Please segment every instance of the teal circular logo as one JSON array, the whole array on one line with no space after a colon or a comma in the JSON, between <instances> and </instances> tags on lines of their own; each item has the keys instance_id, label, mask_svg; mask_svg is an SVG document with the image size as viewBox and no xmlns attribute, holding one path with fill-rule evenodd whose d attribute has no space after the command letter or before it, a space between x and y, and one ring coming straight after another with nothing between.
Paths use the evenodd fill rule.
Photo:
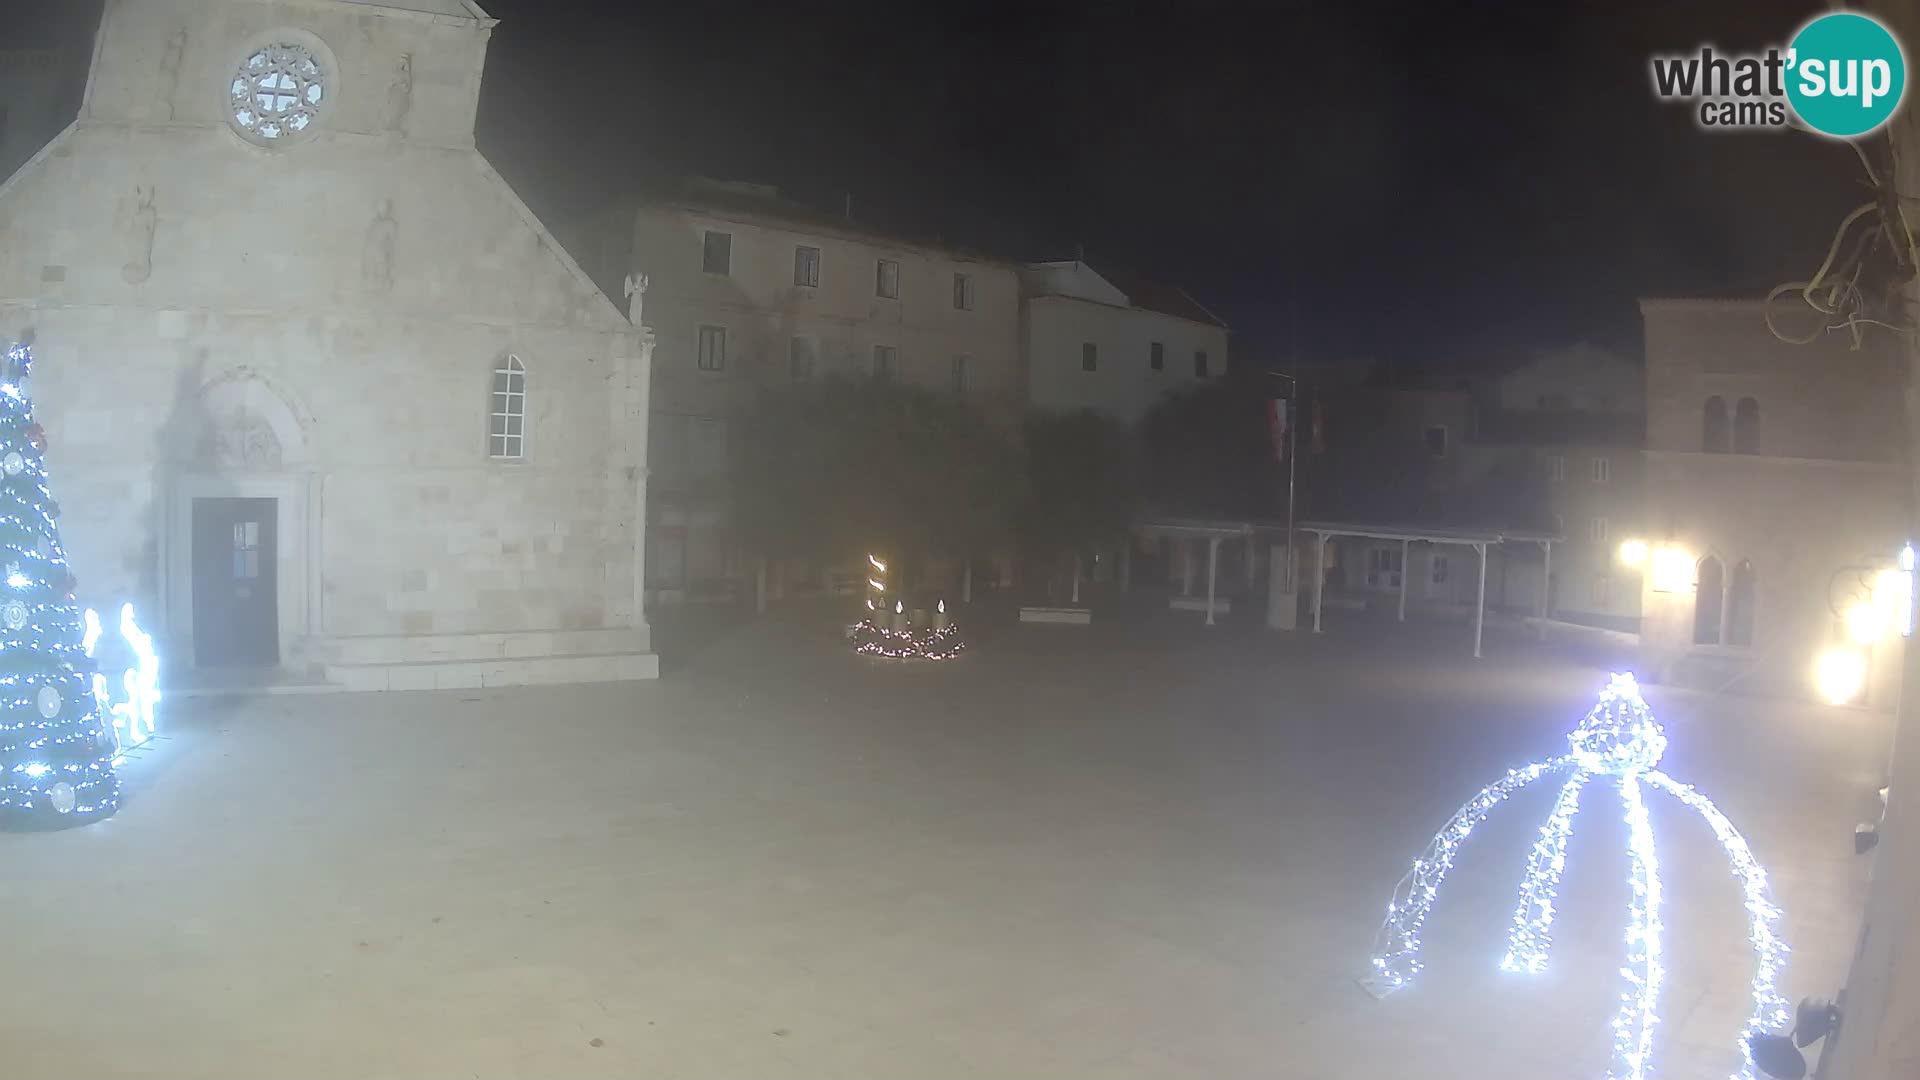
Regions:
<instances>
[{"instance_id":1,"label":"teal circular logo","mask_svg":"<svg viewBox=\"0 0 1920 1080\"><path fill-rule=\"evenodd\" d=\"M1905 87L1905 60L1899 44L1885 27L1868 16L1847 12L1819 16L1803 27L1790 44L1786 93L1791 106L1800 119L1816 132L1847 139L1872 132L1887 122L1902 101Z\"/></svg>"}]
</instances>

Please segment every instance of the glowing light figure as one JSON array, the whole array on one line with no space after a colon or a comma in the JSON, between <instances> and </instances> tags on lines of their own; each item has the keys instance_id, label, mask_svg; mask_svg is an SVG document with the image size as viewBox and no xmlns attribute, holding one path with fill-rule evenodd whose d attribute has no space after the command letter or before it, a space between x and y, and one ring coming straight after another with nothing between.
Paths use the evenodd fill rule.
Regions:
<instances>
[{"instance_id":1,"label":"glowing light figure","mask_svg":"<svg viewBox=\"0 0 1920 1080\"><path fill-rule=\"evenodd\" d=\"M92 690L101 708L112 716L123 747L141 744L156 732L155 709L161 698L158 688L159 660L151 637L137 626L133 604L127 603L122 606L118 630L134 654L136 666L126 669L120 678L125 697L118 701L113 700L107 677L97 671L92 677ZM100 617L93 609L83 612L85 628L82 644L85 655L93 659L102 633Z\"/></svg>"},{"instance_id":2,"label":"glowing light figure","mask_svg":"<svg viewBox=\"0 0 1920 1080\"><path fill-rule=\"evenodd\" d=\"M33 580L25 574L16 570L7 575L6 583L10 587L16 589L26 588L33 584Z\"/></svg>"},{"instance_id":3,"label":"glowing light figure","mask_svg":"<svg viewBox=\"0 0 1920 1080\"><path fill-rule=\"evenodd\" d=\"M1768 894L1765 873L1734 826L1705 796L1656 769L1667 741L1629 674L1616 674L1569 738L1572 753L1512 770L1468 801L1436 835L1395 890L1386 919L1376 937L1368 988L1381 997L1407 985L1420 972L1420 931L1462 843L1500 802L1545 776L1569 773L1535 845L1521 886L1502 969L1532 974L1545 970L1550 951L1555 892L1565 865L1565 848L1584 787L1599 777L1613 780L1619 790L1628 830L1631 894L1624 974L1627 982L1616 1017L1609 1080L1643 1080L1649 1073L1660 994L1665 978L1661 908L1663 896L1656 845L1643 796L1647 786L1673 796L1702 817L1722 847L1742 887L1757 966L1751 984L1753 1010L1737 1041L1742 1064L1734 1080L1754 1080L1748 1038L1784 1027L1790 1021L1788 1004L1775 987L1788 950L1774 929L1781 912Z\"/></svg>"}]
</instances>

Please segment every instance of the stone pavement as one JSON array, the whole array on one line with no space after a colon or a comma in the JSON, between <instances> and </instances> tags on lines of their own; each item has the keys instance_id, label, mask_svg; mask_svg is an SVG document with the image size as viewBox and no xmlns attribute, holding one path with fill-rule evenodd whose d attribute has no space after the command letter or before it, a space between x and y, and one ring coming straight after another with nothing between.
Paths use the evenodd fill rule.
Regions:
<instances>
[{"instance_id":1,"label":"stone pavement","mask_svg":"<svg viewBox=\"0 0 1920 1080\"><path fill-rule=\"evenodd\" d=\"M953 664L902 669L848 656L834 626L776 622L728 633L651 684L192 702L172 718L172 740L129 770L127 804L115 820L82 831L0 834L7 931L0 1028L10 1076L861 1077L1458 1077L1572 1080L1604 1075L1625 901L1624 827L1596 787L1572 843L1555 971L1530 980L1495 971L1514 886L1551 790L1518 799L1473 839L1429 924L1428 972L1414 989L1377 1003L1356 986L1383 903L1405 864L1458 803L1509 765L1557 751L1603 674L1518 645L1474 665L1453 641L1374 632L1304 641L1179 625L1007 628ZM1831 993L1845 967L1866 867L1851 854L1850 832L1877 784L1887 726L1858 712L1721 701L1649 690L1673 741L1666 764L1719 800L1771 868L1797 953L1784 982L1789 994ZM1738 893L1703 825L1655 804L1668 890L1670 985L1658 1072L1674 1078L1728 1075L1748 978Z\"/></svg>"}]
</instances>

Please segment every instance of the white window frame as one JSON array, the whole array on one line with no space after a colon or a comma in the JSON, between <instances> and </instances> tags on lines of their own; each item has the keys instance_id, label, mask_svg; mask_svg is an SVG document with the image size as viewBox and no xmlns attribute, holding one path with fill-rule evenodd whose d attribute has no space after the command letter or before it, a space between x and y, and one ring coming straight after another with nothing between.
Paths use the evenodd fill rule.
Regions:
<instances>
[{"instance_id":1,"label":"white window frame","mask_svg":"<svg viewBox=\"0 0 1920 1080\"><path fill-rule=\"evenodd\" d=\"M490 386L490 408L488 428L488 449L490 459L499 462L517 462L526 460L527 412L527 372L524 364L517 355L509 353L493 370Z\"/></svg>"},{"instance_id":2,"label":"white window frame","mask_svg":"<svg viewBox=\"0 0 1920 1080\"><path fill-rule=\"evenodd\" d=\"M894 382L900 379L900 360L898 346L876 343L872 348L872 359L870 375L876 382Z\"/></svg>"},{"instance_id":3,"label":"white window frame","mask_svg":"<svg viewBox=\"0 0 1920 1080\"><path fill-rule=\"evenodd\" d=\"M972 357L967 354L955 354L950 359L951 389L958 394L966 394L972 390Z\"/></svg>"},{"instance_id":4,"label":"white window frame","mask_svg":"<svg viewBox=\"0 0 1920 1080\"><path fill-rule=\"evenodd\" d=\"M795 247L794 285L798 287L818 288L820 284L822 252L818 246L798 244ZM811 257L807 258L805 253L811 253Z\"/></svg>"},{"instance_id":5,"label":"white window frame","mask_svg":"<svg viewBox=\"0 0 1920 1080\"><path fill-rule=\"evenodd\" d=\"M1611 579L1609 575L1603 574L1596 574L1593 579L1591 585L1591 602L1597 608L1603 608L1609 606L1611 602Z\"/></svg>"},{"instance_id":6,"label":"white window frame","mask_svg":"<svg viewBox=\"0 0 1920 1080\"><path fill-rule=\"evenodd\" d=\"M1165 373L1165 347L1163 342L1151 341L1149 345L1149 370L1157 374Z\"/></svg>"},{"instance_id":7,"label":"white window frame","mask_svg":"<svg viewBox=\"0 0 1920 1080\"><path fill-rule=\"evenodd\" d=\"M1603 456L1597 456L1592 459L1591 466L1591 477L1594 484L1606 484L1610 482L1611 475L1610 470L1610 458Z\"/></svg>"},{"instance_id":8,"label":"white window frame","mask_svg":"<svg viewBox=\"0 0 1920 1080\"><path fill-rule=\"evenodd\" d=\"M1609 522L1605 516L1594 516L1589 523L1589 538L1594 544L1606 544L1610 534Z\"/></svg>"},{"instance_id":9,"label":"white window frame","mask_svg":"<svg viewBox=\"0 0 1920 1080\"><path fill-rule=\"evenodd\" d=\"M975 299L973 274L957 271L954 274L954 309L959 310L970 311L974 310Z\"/></svg>"},{"instance_id":10,"label":"white window frame","mask_svg":"<svg viewBox=\"0 0 1920 1080\"><path fill-rule=\"evenodd\" d=\"M1450 562L1447 552L1434 552L1430 558L1430 584L1437 586L1447 584L1450 579Z\"/></svg>"},{"instance_id":11,"label":"white window frame","mask_svg":"<svg viewBox=\"0 0 1920 1080\"><path fill-rule=\"evenodd\" d=\"M900 296L901 263L897 260L882 258L876 260L875 296L879 298L898 300Z\"/></svg>"},{"instance_id":12,"label":"white window frame","mask_svg":"<svg viewBox=\"0 0 1920 1080\"><path fill-rule=\"evenodd\" d=\"M699 371L718 373L727 371L727 326L712 324L702 324L697 327L696 336L696 364ZM717 358L710 359L710 353L708 347L709 331L715 332L713 338L718 343Z\"/></svg>"},{"instance_id":13,"label":"white window frame","mask_svg":"<svg viewBox=\"0 0 1920 1080\"><path fill-rule=\"evenodd\" d=\"M1548 477L1550 482L1557 483L1565 482L1565 475L1566 459L1564 455L1558 454L1547 455Z\"/></svg>"},{"instance_id":14,"label":"white window frame","mask_svg":"<svg viewBox=\"0 0 1920 1080\"><path fill-rule=\"evenodd\" d=\"M1080 369L1082 373L1093 373L1098 371L1099 363L1099 350L1096 342L1083 342L1081 348L1081 356Z\"/></svg>"}]
</instances>

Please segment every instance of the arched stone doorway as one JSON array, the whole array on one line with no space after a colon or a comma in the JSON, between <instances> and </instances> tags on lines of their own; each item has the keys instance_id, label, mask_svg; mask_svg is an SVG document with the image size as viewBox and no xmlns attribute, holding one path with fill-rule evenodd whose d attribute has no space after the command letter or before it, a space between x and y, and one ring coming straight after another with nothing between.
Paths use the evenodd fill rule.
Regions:
<instances>
[{"instance_id":1,"label":"arched stone doorway","mask_svg":"<svg viewBox=\"0 0 1920 1080\"><path fill-rule=\"evenodd\" d=\"M161 580L172 648L198 668L303 666L318 628L318 478L307 462L311 420L292 403L292 398L258 371L236 367L199 386L196 372L186 373L168 421Z\"/></svg>"}]
</instances>

